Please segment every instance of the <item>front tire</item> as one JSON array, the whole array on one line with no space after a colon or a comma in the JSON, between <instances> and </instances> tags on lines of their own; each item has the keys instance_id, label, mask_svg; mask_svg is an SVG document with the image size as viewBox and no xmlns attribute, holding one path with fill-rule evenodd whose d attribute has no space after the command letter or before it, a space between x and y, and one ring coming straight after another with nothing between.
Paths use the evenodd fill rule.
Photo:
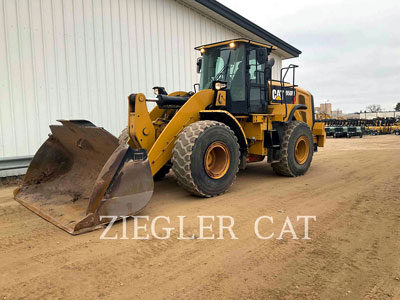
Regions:
<instances>
[{"instance_id":1,"label":"front tire","mask_svg":"<svg viewBox=\"0 0 400 300\"><path fill-rule=\"evenodd\" d=\"M232 130L223 123L215 121L206 120L196 122L189 125L179 134L174 146L172 158L172 168L179 184L190 193L197 196L210 197L219 195L225 192L232 184L235 178L239 168L240 154L237 138Z\"/></svg>"},{"instance_id":2,"label":"front tire","mask_svg":"<svg viewBox=\"0 0 400 300\"><path fill-rule=\"evenodd\" d=\"M282 156L280 162L271 164L275 173L282 176L293 177L304 175L309 168L312 160L314 148L312 132L305 122L292 121L284 125L284 131L281 149Z\"/></svg>"}]
</instances>

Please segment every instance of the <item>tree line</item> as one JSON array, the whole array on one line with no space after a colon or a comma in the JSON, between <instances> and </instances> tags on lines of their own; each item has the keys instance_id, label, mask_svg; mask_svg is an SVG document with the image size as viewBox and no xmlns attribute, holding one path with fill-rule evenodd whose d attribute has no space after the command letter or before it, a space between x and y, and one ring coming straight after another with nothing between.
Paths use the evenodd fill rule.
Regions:
<instances>
[{"instance_id":1,"label":"tree line","mask_svg":"<svg viewBox=\"0 0 400 300\"><path fill-rule=\"evenodd\" d=\"M366 107L366 112L378 113L383 111L382 107L380 106L382 105L377 104L373 104ZM400 102L398 102L395 107L394 106L395 111L400 111Z\"/></svg>"}]
</instances>

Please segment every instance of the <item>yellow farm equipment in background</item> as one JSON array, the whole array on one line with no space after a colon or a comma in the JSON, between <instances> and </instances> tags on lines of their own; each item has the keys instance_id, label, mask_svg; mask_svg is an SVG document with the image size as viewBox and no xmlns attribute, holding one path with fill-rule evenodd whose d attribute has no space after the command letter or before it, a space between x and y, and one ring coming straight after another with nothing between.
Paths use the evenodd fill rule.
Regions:
<instances>
[{"instance_id":1,"label":"yellow farm equipment in background","mask_svg":"<svg viewBox=\"0 0 400 300\"><path fill-rule=\"evenodd\" d=\"M100 227L111 220L102 216L128 216L137 214L147 205L153 193L153 178L162 178L171 168L179 184L190 193L204 197L216 196L226 192L233 182L239 169L245 169L246 163L267 160L277 174L294 177L305 174L310 166L314 151L323 146L325 139L324 123L315 123L313 96L306 90L294 85L294 65L281 69L281 81L272 80L271 72L274 60L268 56L275 47L246 39L236 39L197 47L201 54L197 62L200 82L197 92L178 91L168 94L163 87L155 87L156 98L148 99L141 93L128 96L128 128L119 140L102 128L98 128L88 121L82 120L61 121L62 125L50 126L52 134L35 155L29 167L21 187L15 191L15 199L28 208L71 234L77 234ZM293 74L293 83L286 83L285 79L287 73ZM147 106L148 101L156 102L156 106L149 112Z\"/></svg>"}]
</instances>

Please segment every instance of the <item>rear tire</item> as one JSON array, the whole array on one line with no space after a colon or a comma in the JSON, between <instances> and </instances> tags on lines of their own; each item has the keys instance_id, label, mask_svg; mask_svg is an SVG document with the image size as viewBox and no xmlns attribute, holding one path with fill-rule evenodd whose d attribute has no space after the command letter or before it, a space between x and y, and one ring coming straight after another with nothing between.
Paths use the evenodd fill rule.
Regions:
<instances>
[{"instance_id":1,"label":"rear tire","mask_svg":"<svg viewBox=\"0 0 400 300\"><path fill-rule=\"evenodd\" d=\"M180 185L189 192L194 195L206 197L210 197L219 195L225 192L232 184L235 178L239 168L240 156L239 146L235 134L229 127L222 123L215 121L206 120L193 123L187 126L179 135L174 146L172 158L172 169Z\"/></svg>"},{"instance_id":2,"label":"rear tire","mask_svg":"<svg viewBox=\"0 0 400 300\"><path fill-rule=\"evenodd\" d=\"M312 132L305 122L292 121L289 123L284 125L284 131L281 149L282 153L281 161L277 163L273 163L272 167L275 173L282 176L294 177L304 175L309 168L312 160L314 148Z\"/></svg>"}]
</instances>

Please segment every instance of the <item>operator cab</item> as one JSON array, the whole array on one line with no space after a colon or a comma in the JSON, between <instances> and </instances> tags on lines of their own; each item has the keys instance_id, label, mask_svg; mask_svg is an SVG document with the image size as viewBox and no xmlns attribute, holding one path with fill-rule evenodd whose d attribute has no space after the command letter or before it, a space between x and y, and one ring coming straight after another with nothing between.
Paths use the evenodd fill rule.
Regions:
<instances>
[{"instance_id":1,"label":"operator cab","mask_svg":"<svg viewBox=\"0 0 400 300\"><path fill-rule=\"evenodd\" d=\"M271 75L274 62L273 58L268 59L270 52L276 48L276 47L246 39L235 39L196 47L195 49L200 51L202 56L198 60L197 65L197 69L200 74L200 89L226 90L226 110L234 114L266 113L268 102L268 82L272 80Z\"/></svg>"}]
</instances>

